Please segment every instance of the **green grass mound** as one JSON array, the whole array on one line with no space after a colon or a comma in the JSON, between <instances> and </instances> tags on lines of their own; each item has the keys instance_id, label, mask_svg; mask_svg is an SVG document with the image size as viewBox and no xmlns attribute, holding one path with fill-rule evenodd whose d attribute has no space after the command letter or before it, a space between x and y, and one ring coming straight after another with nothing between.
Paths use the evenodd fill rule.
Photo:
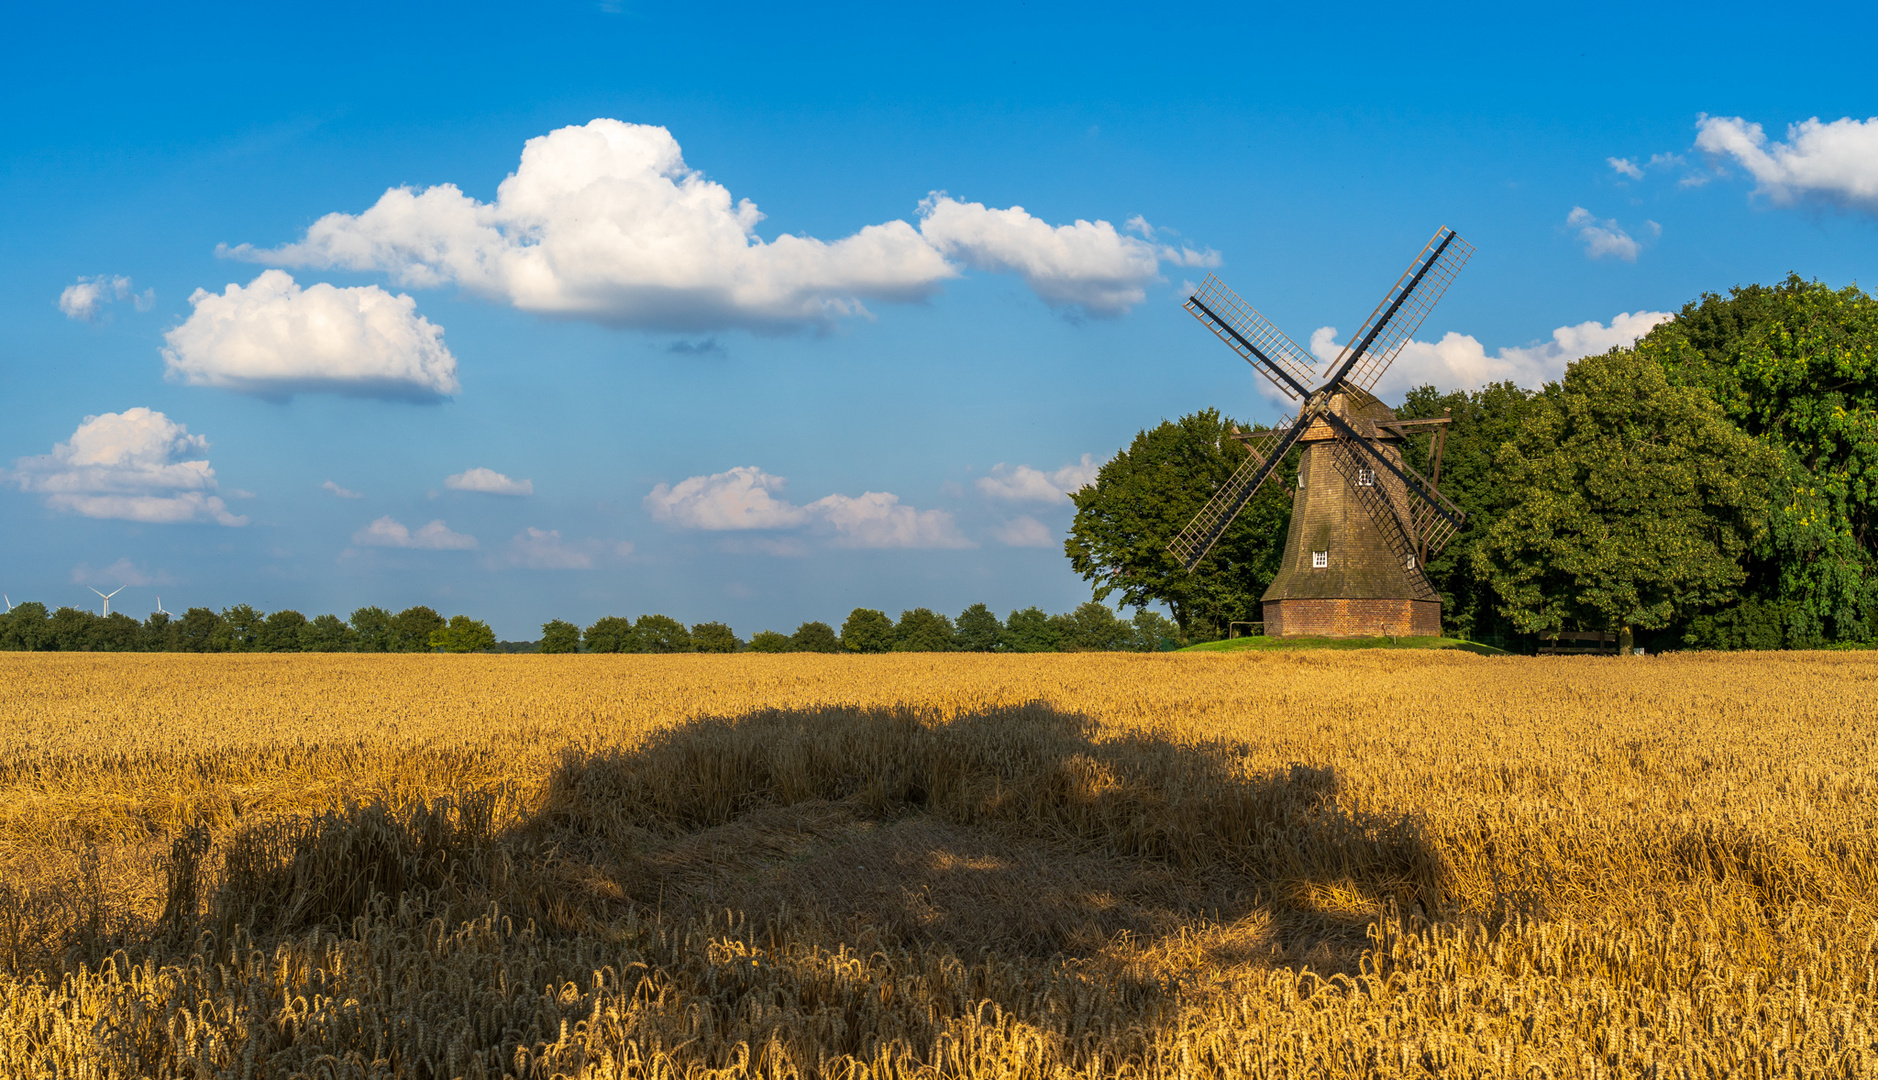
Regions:
<instances>
[{"instance_id":1,"label":"green grass mound","mask_svg":"<svg viewBox=\"0 0 1878 1080\"><path fill-rule=\"evenodd\" d=\"M1399 649L1456 650L1491 656L1510 655L1503 650L1476 642L1438 637L1365 637L1343 638L1303 636L1285 637L1251 636L1192 645L1177 651L1186 652L1201 652L1261 650L1334 649L1346 650L1363 649Z\"/></svg>"}]
</instances>

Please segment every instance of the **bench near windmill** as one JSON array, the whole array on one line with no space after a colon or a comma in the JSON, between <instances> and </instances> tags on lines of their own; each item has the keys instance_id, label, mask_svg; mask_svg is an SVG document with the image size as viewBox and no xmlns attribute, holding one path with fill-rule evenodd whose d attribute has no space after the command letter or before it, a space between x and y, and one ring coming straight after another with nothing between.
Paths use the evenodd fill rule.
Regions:
<instances>
[{"instance_id":1,"label":"bench near windmill","mask_svg":"<svg viewBox=\"0 0 1878 1080\"><path fill-rule=\"evenodd\" d=\"M1301 447L1297 487L1281 569L1262 598L1264 632L1271 636L1439 636L1441 600L1422 570L1464 524L1463 512L1437 490L1447 418L1400 421L1371 392L1474 250L1455 233L1443 227L1427 244L1318 383L1318 362L1211 275L1184 306L1299 406L1297 415L1257 434L1233 434L1249 451L1242 465L1166 549L1188 572L1194 572L1262 484L1276 481L1279 465L1294 446ZM1426 432L1431 438L1432 477L1423 476L1404 461L1401 449L1407 438Z\"/></svg>"}]
</instances>

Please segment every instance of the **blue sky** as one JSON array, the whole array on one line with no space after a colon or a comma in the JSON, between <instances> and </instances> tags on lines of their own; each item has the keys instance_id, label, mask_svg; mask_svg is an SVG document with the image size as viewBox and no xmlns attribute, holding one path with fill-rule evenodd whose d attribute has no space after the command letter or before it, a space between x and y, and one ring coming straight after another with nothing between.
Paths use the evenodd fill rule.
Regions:
<instances>
[{"instance_id":1,"label":"blue sky","mask_svg":"<svg viewBox=\"0 0 1878 1080\"><path fill-rule=\"evenodd\" d=\"M752 631L841 618L853 606L1067 610L1089 596L1060 553L1072 486L1143 427L1210 405L1254 421L1281 413L1250 370L1179 308L1184 285L1214 271L1300 343L1329 347L1355 328L1435 228L1450 225L1479 249L1383 387L1553 378L1571 357L1625 340L1700 293L1786 275L1869 283L1878 233L1878 107L1867 51L1878 25L1870 5L1552 8L946 6L781 8L587 3L524 6L55 7L14 14L0 174L1 589L57 607L128 582L118 610L252 604L315 613L420 603L488 619L504 638L534 638L543 619L655 612Z\"/></svg>"}]
</instances>

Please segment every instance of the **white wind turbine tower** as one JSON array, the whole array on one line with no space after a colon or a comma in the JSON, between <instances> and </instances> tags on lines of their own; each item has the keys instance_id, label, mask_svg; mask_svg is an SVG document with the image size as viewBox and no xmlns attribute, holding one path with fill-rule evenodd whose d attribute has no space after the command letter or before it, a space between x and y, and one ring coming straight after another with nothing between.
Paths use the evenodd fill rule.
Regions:
<instances>
[{"instance_id":1,"label":"white wind turbine tower","mask_svg":"<svg viewBox=\"0 0 1878 1080\"><path fill-rule=\"evenodd\" d=\"M156 612L164 615L173 617L173 613L170 613L164 610L161 604L160 594L156 599Z\"/></svg>"},{"instance_id":2,"label":"white wind turbine tower","mask_svg":"<svg viewBox=\"0 0 1878 1080\"><path fill-rule=\"evenodd\" d=\"M98 595L103 599L103 606L101 615L108 617L109 611L109 600L122 590L125 586L120 585L120 587L108 594L102 592L92 587L87 586L92 591Z\"/></svg>"}]
</instances>

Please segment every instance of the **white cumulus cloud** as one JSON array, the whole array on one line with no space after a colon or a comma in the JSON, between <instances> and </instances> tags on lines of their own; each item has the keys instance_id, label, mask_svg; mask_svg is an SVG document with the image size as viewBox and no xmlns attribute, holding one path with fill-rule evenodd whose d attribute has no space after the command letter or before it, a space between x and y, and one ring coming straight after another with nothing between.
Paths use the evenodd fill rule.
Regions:
<instances>
[{"instance_id":1,"label":"white cumulus cloud","mask_svg":"<svg viewBox=\"0 0 1878 1080\"><path fill-rule=\"evenodd\" d=\"M321 282L303 288L283 270L266 270L245 287L232 283L219 295L199 289L188 299L195 309L188 320L165 335L167 375L191 385L214 386L269 397L321 391L360 396L432 400L457 393L456 360L442 342L443 329L417 313L411 296L390 294L378 286L340 288Z\"/></svg>"},{"instance_id":2,"label":"white cumulus cloud","mask_svg":"<svg viewBox=\"0 0 1878 1080\"><path fill-rule=\"evenodd\" d=\"M1056 543L1056 538L1051 529L1035 518L1027 515L1002 523L992 529L993 537L1009 547L1050 547Z\"/></svg>"},{"instance_id":3,"label":"white cumulus cloud","mask_svg":"<svg viewBox=\"0 0 1878 1080\"><path fill-rule=\"evenodd\" d=\"M785 479L765 473L753 466L740 466L722 473L688 478L674 486L659 483L643 500L643 505L655 520L678 527L718 531L787 528L804 524L810 515L803 509L773 495L785 486Z\"/></svg>"},{"instance_id":4,"label":"white cumulus cloud","mask_svg":"<svg viewBox=\"0 0 1878 1080\"><path fill-rule=\"evenodd\" d=\"M1614 257L1627 262L1635 262L1642 246L1612 219L1599 220L1584 207L1574 207L1566 219L1567 226L1577 230L1579 239L1584 243L1587 257L1595 259Z\"/></svg>"},{"instance_id":5,"label":"white cumulus cloud","mask_svg":"<svg viewBox=\"0 0 1878 1080\"><path fill-rule=\"evenodd\" d=\"M346 488L329 479L320 484L321 489L328 491L343 499L358 499L363 497L361 493Z\"/></svg>"},{"instance_id":6,"label":"white cumulus cloud","mask_svg":"<svg viewBox=\"0 0 1878 1080\"><path fill-rule=\"evenodd\" d=\"M865 492L860 496L828 495L805 508L825 521L834 529L837 543L843 546L870 548L965 548L975 546L960 533L951 514L940 510L921 511L900 504L897 495L881 492Z\"/></svg>"},{"instance_id":7,"label":"white cumulus cloud","mask_svg":"<svg viewBox=\"0 0 1878 1080\"><path fill-rule=\"evenodd\" d=\"M1628 158L1610 157L1606 161L1614 171L1631 179L1642 179L1644 175L1644 169Z\"/></svg>"},{"instance_id":8,"label":"white cumulus cloud","mask_svg":"<svg viewBox=\"0 0 1878 1080\"><path fill-rule=\"evenodd\" d=\"M387 515L376 519L353 535L352 543L359 546L369 546L437 550L463 550L474 549L479 545L474 537L450 531L442 519L434 520L414 531Z\"/></svg>"},{"instance_id":9,"label":"white cumulus cloud","mask_svg":"<svg viewBox=\"0 0 1878 1080\"><path fill-rule=\"evenodd\" d=\"M505 475L485 467L477 467L445 478L444 484L448 489L506 496L527 496L533 494L532 479L514 480Z\"/></svg>"},{"instance_id":10,"label":"white cumulus cloud","mask_svg":"<svg viewBox=\"0 0 1878 1080\"><path fill-rule=\"evenodd\" d=\"M817 525L831 532L840 547L969 547L973 544L960 533L950 513L901 505L896 494L868 491L857 497L832 494L801 507L776 496L786 481L754 466L742 466L713 475L692 477L675 485L657 484L642 503L654 519L673 527L714 531L791 529ZM749 550L800 553L794 544L772 545L748 544Z\"/></svg>"},{"instance_id":11,"label":"white cumulus cloud","mask_svg":"<svg viewBox=\"0 0 1878 1080\"><path fill-rule=\"evenodd\" d=\"M1061 307L1078 307L1094 315L1120 314L1145 298L1145 284L1157 277L1159 250L1147 241L1120 235L1110 222L1079 220L1070 225L1052 226L1016 206L1000 210L935 193L921 204L921 234L939 250L978 270L1018 273L1045 303Z\"/></svg>"},{"instance_id":12,"label":"white cumulus cloud","mask_svg":"<svg viewBox=\"0 0 1878 1080\"><path fill-rule=\"evenodd\" d=\"M1785 142L1771 141L1759 123L1749 123L1742 117L1701 117L1695 147L1718 157L1731 159L1756 179L1757 190L1783 206L1806 198L1878 213L1878 116L1861 121L1846 117L1823 123L1816 117L1788 126Z\"/></svg>"},{"instance_id":13,"label":"white cumulus cloud","mask_svg":"<svg viewBox=\"0 0 1878 1080\"><path fill-rule=\"evenodd\" d=\"M863 301L905 302L928 297L962 265L1019 273L1047 303L1104 315L1122 311L1142 297L1144 284L1154 279L1163 248L1118 232L1104 220L1053 227L1016 207L997 211L935 193L920 204L920 226L900 220L871 225L835 242L787 234L766 241L755 231L765 215L685 163L678 141L663 127L602 118L527 140L517 170L500 183L494 202L479 202L454 184L389 190L363 213L330 213L312 224L300 241L270 250L243 244L224 253L269 264L383 272L410 287L452 286L535 313L588 319L614 326L693 333L735 326L769 332L821 325L863 312ZM1210 253L1165 248L1173 261L1213 259Z\"/></svg>"},{"instance_id":14,"label":"white cumulus cloud","mask_svg":"<svg viewBox=\"0 0 1878 1080\"><path fill-rule=\"evenodd\" d=\"M1069 493L1093 483L1101 466L1087 453L1079 461L1048 472L1026 465L1011 466L1001 463L994 466L989 475L977 479L975 483L979 490L988 497L1013 501L1031 501L1047 503L1067 503Z\"/></svg>"},{"instance_id":15,"label":"white cumulus cloud","mask_svg":"<svg viewBox=\"0 0 1878 1080\"><path fill-rule=\"evenodd\" d=\"M1617 314L1608 324L1592 321L1554 329L1549 341L1521 347L1504 347L1491 356L1474 336L1450 332L1437 342L1409 341L1374 390L1385 399L1397 397L1411 387L1428 384L1443 390L1474 390L1493 382L1508 381L1530 389L1560 378L1571 361L1618 347L1627 347L1656 326L1674 319L1670 312L1643 311ZM1334 359L1342 350L1335 327L1324 327L1311 334L1310 350L1321 359Z\"/></svg>"},{"instance_id":16,"label":"white cumulus cloud","mask_svg":"<svg viewBox=\"0 0 1878 1080\"><path fill-rule=\"evenodd\" d=\"M154 289L147 289L141 294L134 292L130 277L119 275L98 275L93 277L79 277L76 282L62 290L58 300L59 309L70 319L89 322L94 321L102 314L105 306L116 301L130 300L137 311L148 312L155 306Z\"/></svg>"},{"instance_id":17,"label":"white cumulus cloud","mask_svg":"<svg viewBox=\"0 0 1878 1080\"><path fill-rule=\"evenodd\" d=\"M208 521L227 526L245 526L248 518L230 513L216 491L219 485L207 458L185 459L207 451L208 441L157 411L140 407L85 418L68 441L56 444L50 454L19 459L8 477L24 491L45 494L48 507L93 518L119 519L158 524Z\"/></svg>"},{"instance_id":18,"label":"white cumulus cloud","mask_svg":"<svg viewBox=\"0 0 1878 1080\"><path fill-rule=\"evenodd\" d=\"M530 569L569 570L586 570L593 568L593 552L600 546L597 542L579 543L564 540L558 530L544 530L528 526L524 532L513 537L508 546L507 557L509 564ZM621 555L630 554L630 545L626 545Z\"/></svg>"}]
</instances>

